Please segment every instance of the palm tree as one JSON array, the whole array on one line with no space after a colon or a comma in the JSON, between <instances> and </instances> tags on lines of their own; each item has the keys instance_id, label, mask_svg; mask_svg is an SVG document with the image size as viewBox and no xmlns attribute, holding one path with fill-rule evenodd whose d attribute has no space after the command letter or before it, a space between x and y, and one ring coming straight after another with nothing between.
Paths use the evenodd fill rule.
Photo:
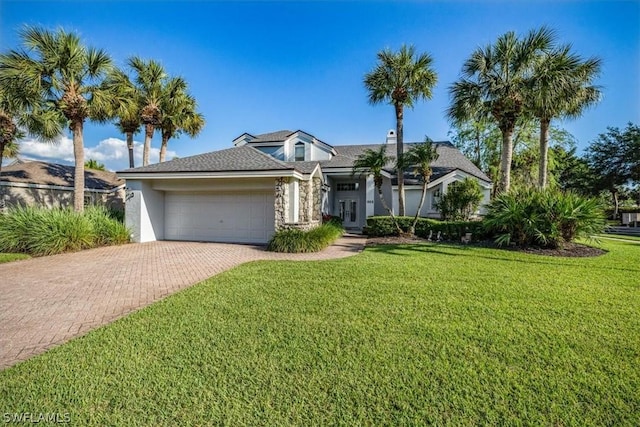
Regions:
<instances>
[{"instance_id":1,"label":"palm tree","mask_svg":"<svg viewBox=\"0 0 640 427\"><path fill-rule=\"evenodd\" d=\"M571 46L565 45L551 52L543 53L534 68L530 91L530 109L540 122L540 156L538 180L539 187L543 188L547 187L548 163L549 131L552 119L561 117L566 118L572 118L579 117L584 109L599 101L601 94L600 89L596 86L592 85L592 81L599 75L601 67L601 60L595 57L584 60L578 55L571 53Z\"/></svg>"},{"instance_id":2,"label":"palm tree","mask_svg":"<svg viewBox=\"0 0 640 427\"><path fill-rule=\"evenodd\" d=\"M15 98L7 91L5 86L0 86L0 174L2 169L2 162L4 157L13 157L17 154L18 150L17 140L22 136L17 121L16 117L20 110L13 101Z\"/></svg>"},{"instance_id":3,"label":"palm tree","mask_svg":"<svg viewBox=\"0 0 640 427\"><path fill-rule=\"evenodd\" d=\"M384 208L389 214L399 234L403 233L395 217L392 209L387 204L382 191L383 178L382 173L387 164L391 163L396 159L386 154L386 146L382 145L378 150L367 149L357 157L353 164L352 175L365 173L373 176L374 184L381 202Z\"/></svg>"},{"instance_id":4,"label":"palm tree","mask_svg":"<svg viewBox=\"0 0 640 427\"><path fill-rule=\"evenodd\" d=\"M105 86L114 91L120 94L119 99L124 99L126 102L119 102L114 106L117 127L125 134L126 138L130 168L135 168L134 153L134 142L133 135L137 133L141 127L140 108L138 103L139 95L135 86L127 75L122 70L114 69L105 81Z\"/></svg>"},{"instance_id":5,"label":"palm tree","mask_svg":"<svg viewBox=\"0 0 640 427\"><path fill-rule=\"evenodd\" d=\"M88 159L85 163L85 169L97 170L104 171L106 170L105 165L101 163L94 159Z\"/></svg>"},{"instance_id":6,"label":"palm tree","mask_svg":"<svg viewBox=\"0 0 640 427\"><path fill-rule=\"evenodd\" d=\"M62 123L43 111L39 102L41 101L37 92L29 92L29 87L20 79L11 78L11 73L5 72L4 62L0 62L0 172L2 172L2 159L16 157L20 152L18 141L25 136L25 128L32 135L38 137L45 142L50 142L62 133ZM4 57L0 56L0 61L4 61Z\"/></svg>"},{"instance_id":7,"label":"palm tree","mask_svg":"<svg viewBox=\"0 0 640 427\"><path fill-rule=\"evenodd\" d=\"M27 97L22 95L37 93L40 98L41 111L34 111L31 121L26 123L32 132L39 133L43 127L51 127L54 123L65 122L72 131L75 163L74 178L74 210L81 212L84 208L84 157L83 128L86 120L106 121L109 117L112 107L114 95L100 86L103 78L111 69L111 59L104 50L84 47L77 35L66 32L62 29L52 32L36 27L25 27L20 34L25 50L12 50L7 54L0 56L0 74L3 80L15 82L19 80L22 89L18 95L22 103L27 104Z\"/></svg>"},{"instance_id":8,"label":"palm tree","mask_svg":"<svg viewBox=\"0 0 640 427\"><path fill-rule=\"evenodd\" d=\"M453 102L446 113L454 122L472 119L481 112L492 116L501 132L502 140L500 191L509 191L510 186L511 164L513 156L513 135L517 122L526 114L525 107L527 91L531 81L531 70L540 52L550 50L555 39L554 31L544 27L532 31L520 41L514 32L509 32L499 37L494 45L489 45L484 48L478 48L463 65L463 77L448 88Z\"/></svg>"},{"instance_id":9,"label":"palm tree","mask_svg":"<svg viewBox=\"0 0 640 427\"><path fill-rule=\"evenodd\" d=\"M168 76L160 63L154 60L150 60L146 61L138 57L133 57L129 59L129 65L136 74L135 82L138 94L138 105L140 109L140 118L142 123L145 127L145 139L143 149L143 166L148 166L151 146L151 141L156 127L160 126L162 119L161 101L163 92L163 85Z\"/></svg>"},{"instance_id":10,"label":"palm tree","mask_svg":"<svg viewBox=\"0 0 640 427\"><path fill-rule=\"evenodd\" d=\"M397 159L401 158L404 152L403 137L403 118L405 106L411 108L418 99L430 99L432 95L432 89L437 81L437 75L431 66L432 62L431 56L425 53L416 56L415 47L403 45L397 53L387 49L378 53L378 63L373 71L365 75L364 84L369 93L369 102L374 105L383 102L388 102L394 106L396 119ZM399 215L405 216L404 171L398 169L397 174L398 179Z\"/></svg>"},{"instance_id":11,"label":"palm tree","mask_svg":"<svg viewBox=\"0 0 640 427\"><path fill-rule=\"evenodd\" d=\"M439 155L435 147L429 138L425 138L425 142L413 145L405 155L404 162L409 165L414 169L413 174L420 177L422 184L422 193L418 207L412 223L409 229L409 234L415 234L415 228L426 197L428 185L433 172L431 164L438 159Z\"/></svg>"},{"instance_id":12,"label":"palm tree","mask_svg":"<svg viewBox=\"0 0 640 427\"><path fill-rule=\"evenodd\" d=\"M159 158L160 163L165 161L166 153L169 139L176 137L182 133L185 133L191 137L197 136L205 125L204 116L196 111L196 101L191 95L187 93L187 84L182 78L176 77L169 80L166 85L161 101L162 120L160 126L161 135L162 139Z\"/></svg>"}]
</instances>

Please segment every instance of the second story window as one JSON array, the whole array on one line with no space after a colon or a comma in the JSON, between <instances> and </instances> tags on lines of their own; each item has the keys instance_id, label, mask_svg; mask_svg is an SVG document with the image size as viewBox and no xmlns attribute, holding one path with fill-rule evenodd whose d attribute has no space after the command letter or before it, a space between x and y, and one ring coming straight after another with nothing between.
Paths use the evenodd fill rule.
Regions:
<instances>
[{"instance_id":1,"label":"second story window","mask_svg":"<svg viewBox=\"0 0 640 427\"><path fill-rule=\"evenodd\" d=\"M270 155L275 158L279 160L284 160L284 151L282 146L258 146L256 148L266 154Z\"/></svg>"},{"instance_id":2,"label":"second story window","mask_svg":"<svg viewBox=\"0 0 640 427\"><path fill-rule=\"evenodd\" d=\"M304 143L299 142L295 144L295 152L294 157L295 155L295 161L304 161L305 159L305 148Z\"/></svg>"}]
</instances>

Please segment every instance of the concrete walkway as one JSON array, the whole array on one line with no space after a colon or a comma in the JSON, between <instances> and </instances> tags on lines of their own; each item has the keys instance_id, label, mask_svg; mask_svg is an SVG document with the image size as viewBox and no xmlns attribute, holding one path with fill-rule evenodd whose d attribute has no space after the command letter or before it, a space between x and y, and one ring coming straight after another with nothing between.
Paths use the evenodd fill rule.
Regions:
<instances>
[{"instance_id":1,"label":"concrete walkway","mask_svg":"<svg viewBox=\"0 0 640 427\"><path fill-rule=\"evenodd\" d=\"M364 236L347 235L322 252L310 254L282 254L266 252L261 246L189 242L170 242L166 241L116 246L0 264L0 369L6 368L67 341L219 273L246 262L257 260L323 260L352 256L362 251L366 241Z\"/></svg>"}]
</instances>

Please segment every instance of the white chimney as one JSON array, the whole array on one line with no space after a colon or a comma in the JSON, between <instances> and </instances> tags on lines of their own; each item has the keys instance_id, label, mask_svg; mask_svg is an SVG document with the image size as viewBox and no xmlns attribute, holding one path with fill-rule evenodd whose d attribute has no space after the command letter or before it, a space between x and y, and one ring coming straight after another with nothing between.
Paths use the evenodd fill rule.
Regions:
<instances>
[{"instance_id":1,"label":"white chimney","mask_svg":"<svg viewBox=\"0 0 640 427\"><path fill-rule=\"evenodd\" d=\"M397 142L397 138L396 131L392 129L393 130L389 130L387 134L386 141L387 144L396 144Z\"/></svg>"}]
</instances>

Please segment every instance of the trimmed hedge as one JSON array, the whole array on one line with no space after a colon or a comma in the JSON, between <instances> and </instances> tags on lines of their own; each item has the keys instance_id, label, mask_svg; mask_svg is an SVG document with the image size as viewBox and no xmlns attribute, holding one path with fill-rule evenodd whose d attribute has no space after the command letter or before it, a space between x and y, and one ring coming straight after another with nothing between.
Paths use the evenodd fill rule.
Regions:
<instances>
[{"instance_id":1,"label":"trimmed hedge","mask_svg":"<svg viewBox=\"0 0 640 427\"><path fill-rule=\"evenodd\" d=\"M296 229L283 230L276 232L268 244L267 250L273 252L296 253L318 252L331 244L343 234L344 229L330 222L314 228L308 231L304 231Z\"/></svg>"},{"instance_id":2,"label":"trimmed hedge","mask_svg":"<svg viewBox=\"0 0 640 427\"><path fill-rule=\"evenodd\" d=\"M436 239L439 233L442 240L458 241L467 233L472 233L472 241L484 240L489 237L481 221L442 221L426 218L418 218L415 231L417 236L424 238L428 238L430 234L432 239ZM375 216L367 218L367 225L364 230L365 234L372 237L380 237L398 235L397 231L390 216ZM395 217L403 231L407 231L413 221L413 217L403 217Z\"/></svg>"},{"instance_id":3,"label":"trimmed hedge","mask_svg":"<svg viewBox=\"0 0 640 427\"><path fill-rule=\"evenodd\" d=\"M129 232L123 223L111 217L109 213L104 207L90 206L81 214L68 209L47 209L31 207L18 207L10 209L6 214L0 214L0 252L26 253L34 256L50 255L81 250L100 246L127 243L129 239Z\"/></svg>"}]
</instances>

